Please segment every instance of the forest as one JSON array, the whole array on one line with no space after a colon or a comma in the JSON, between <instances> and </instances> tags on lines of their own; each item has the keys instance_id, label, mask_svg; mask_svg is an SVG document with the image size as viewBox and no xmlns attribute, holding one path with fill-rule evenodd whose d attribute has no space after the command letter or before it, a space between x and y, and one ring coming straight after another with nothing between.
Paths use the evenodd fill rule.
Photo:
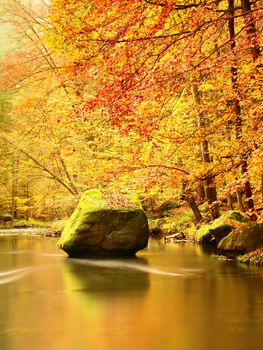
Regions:
<instances>
[{"instance_id":1,"label":"forest","mask_svg":"<svg viewBox=\"0 0 263 350\"><path fill-rule=\"evenodd\" d=\"M161 219L165 210L170 209L170 226L174 223L181 229L217 218L228 209L235 209L253 221L262 221L263 178L263 144L262 93L263 89L262 34L262 2L258 0L81 0L1 0L0 123L0 218L3 225L12 224L24 225L38 221L46 222L62 220L69 217L84 190L96 188L106 193L112 204L124 206L133 198L141 200L153 219Z\"/></svg>"}]
</instances>

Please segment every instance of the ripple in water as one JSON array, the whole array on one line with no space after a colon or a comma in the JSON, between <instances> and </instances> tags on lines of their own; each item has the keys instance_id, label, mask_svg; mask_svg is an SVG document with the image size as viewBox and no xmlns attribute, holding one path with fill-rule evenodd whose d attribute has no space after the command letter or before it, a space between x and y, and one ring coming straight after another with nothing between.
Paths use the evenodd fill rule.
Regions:
<instances>
[{"instance_id":1,"label":"ripple in water","mask_svg":"<svg viewBox=\"0 0 263 350\"><path fill-rule=\"evenodd\" d=\"M24 277L25 276L32 272L36 270L36 268L32 267L27 267L25 268L17 269L6 271L0 272L0 285L10 283Z\"/></svg>"},{"instance_id":2,"label":"ripple in water","mask_svg":"<svg viewBox=\"0 0 263 350\"><path fill-rule=\"evenodd\" d=\"M140 271L152 274L162 275L163 276L167 276L180 277L185 276L185 274L166 271L161 270L159 269L146 266L139 264L121 261L109 260L103 260L81 259L69 259L73 262L84 265L101 267L112 268L118 268L131 269Z\"/></svg>"}]
</instances>

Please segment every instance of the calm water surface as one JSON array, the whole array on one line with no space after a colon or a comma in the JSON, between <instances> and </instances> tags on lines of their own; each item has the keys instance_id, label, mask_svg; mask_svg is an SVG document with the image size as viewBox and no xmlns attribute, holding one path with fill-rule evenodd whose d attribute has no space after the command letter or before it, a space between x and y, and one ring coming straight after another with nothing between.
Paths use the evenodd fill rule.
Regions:
<instances>
[{"instance_id":1,"label":"calm water surface","mask_svg":"<svg viewBox=\"0 0 263 350\"><path fill-rule=\"evenodd\" d=\"M56 239L24 236L2 237L0 239L0 350L83 350L184 350L261 349L263 345L263 269L240 266L231 261L218 260L203 252L201 247L194 245L164 244L152 240L148 248L140 252L137 259L121 260L88 260L68 259L65 254L56 248Z\"/></svg>"}]
</instances>

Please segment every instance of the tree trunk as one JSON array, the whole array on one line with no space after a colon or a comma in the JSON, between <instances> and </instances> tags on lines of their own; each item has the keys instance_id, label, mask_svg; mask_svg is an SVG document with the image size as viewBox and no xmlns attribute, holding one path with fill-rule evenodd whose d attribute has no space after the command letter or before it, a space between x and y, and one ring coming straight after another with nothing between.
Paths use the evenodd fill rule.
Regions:
<instances>
[{"instance_id":1,"label":"tree trunk","mask_svg":"<svg viewBox=\"0 0 263 350\"><path fill-rule=\"evenodd\" d=\"M12 180L11 199L11 209L12 223L16 218L17 220L17 199L16 201L17 193L17 189L18 171L18 160L16 159L14 159L12 169Z\"/></svg>"},{"instance_id":2,"label":"tree trunk","mask_svg":"<svg viewBox=\"0 0 263 350\"><path fill-rule=\"evenodd\" d=\"M213 178L209 178L204 181L204 190L206 199L208 203L210 212L213 219L215 219L220 216L218 203L216 203L217 199L217 195L216 186ZM192 84L192 91L193 99L197 109L197 124L200 129L205 129L205 118L199 110L200 104L201 106L200 93L197 84ZM209 152L209 147L208 142L205 136L200 145L202 161L205 163L211 163L211 158Z\"/></svg>"},{"instance_id":3,"label":"tree trunk","mask_svg":"<svg viewBox=\"0 0 263 350\"><path fill-rule=\"evenodd\" d=\"M231 194L228 194L227 197L227 206L229 210L233 210L234 209L233 204L233 202Z\"/></svg>"},{"instance_id":4,"label":"tree trunk","mask_svg":"<svg viewBox=\"0 0 263 350\"><path fill-rule=\"evenodd\" d=\"M234 0L228 0L229 9L228 28L229 28L230 46L233 54L233 58L231 66L231 72L232 88L236 96L233 100L233 111L235 115L236 139L241 141L242 137L242 119L239 96L238 87L238 81L237 60L235 54L236 43L235 36L235 24L234 20L235 16ZM246 201L246 210L254 212L254 203L252 197L252 191L250 182L248 177L244 186ZM251 11L249 0L241 0L242 5L242 9L245 19L247 26L248 20L249 11ZM241 166L241 171L243 175L249 174L248 173L247 156L244 156L243 162ZM254 30L250 29L255 35L255 28L253 24ZM249 18L249 25L251 24ZM254 58L254 53L253 54L253 60Z\"/></svg>"},{"instance_id":5,"label":"tree trunk","mask_svg":"<svg viewBox=\"0 0 263 350\"><path fill-rule=\"evenodd\" d=\"M191 190L187 189L187 185L188 183L187 181L183 181L182 184L182 192L181 199L186 201L189 206L191 209L194 215L194 223L196 227L203 219L202 215L196 202L195 196L191 193Z\"/></svg>"},{"instance_id":6,"label":"tree trunk","mask_svg":"<svg viewBox=\"0 0 263 350\"><path fill-rule=\"evenodd\" d=\"M239 208L239 209L241 212L245 212L245 208L243 203L242 194L241 190L237 190L237 200Z\"/></svg>"},{"instance_id":7,"label":"tree trunk","mask_svg":"<svg viewBox=\"0 0 263 350\"><path fill-rule=\"evenodd\" d=\"M202 181L199 181L196 186L197 202L198 206L199 205L205 202L205 190L204 185Z\"/></svg>"},{"instance_id":8,"label":"tree trunk","mask_svg":"<svg viewBox=\"0 0 263 350\"><path fill-rule=\"evenodd\" d=\"M217 193L215 184L213 179L210 178L205 181L205 192L207 200L208 206L209 204L209 209L213 219L214 220L220 216L218 203L217 202Z\"/></svg>"},{"instance_id":9,"label":"tree trunk","mask_svg":"<svg viewBox=\"0 0 263 350\"><path fill-rule=\"evenodd\" d=\"M196 227L203 219L202 215L196 202L195 198L192 194L186 193L182 196L182 197L187 203L191 209L194 215L194 223Z\"/></svg>"}]
</instances>

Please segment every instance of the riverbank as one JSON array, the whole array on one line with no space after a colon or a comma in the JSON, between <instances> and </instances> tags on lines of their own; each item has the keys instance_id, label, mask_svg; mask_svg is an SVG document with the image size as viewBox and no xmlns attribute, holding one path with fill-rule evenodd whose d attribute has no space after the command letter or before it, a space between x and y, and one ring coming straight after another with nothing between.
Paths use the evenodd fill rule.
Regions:
<instances>
[{"instance_id":1,"label":"riverbank","mask_svg":"<svg viewBox=\"0 0 263 350\"><path fill-rule=\"evenodd\" d=\"M54 237L59 237L61 233L60 231L57 231L51 228L41 228L27 227L25 228L0 228L0 237L9 236L16 236L14 235L21 236L35 236Z\"/></svg>"},{"instance_id":2,"label":"riverbank","mask_svg":"<svg viewBox=\"0 0 263 350\"><path fill-rule=\"evenodd\" d=\"M251 222L248 217L237 211L227 211L214 221L204 223L196 227L190 224L189 218L189 214L184 213L179 220L172 221L172 218L166 218L149 221L151 233L156 236L160 237L165 243L174 242L192 242L207 247L212 247L216 249L219 256L223 256L227 257L230 255L241 263L263 266L263 223L259 218L258 222Z\"/></svg>"},{"instance_id":3,"label":"riverbank","mask_svg":"<svg viewBox=\"0 0 263 350\"><path fill-rule=\"evenodd\" d=\"M256 237L260 239L255 245L251 244L252 240L252 235L248 234L246 238L248 242L249 248L236 249L235 247L230 249L222 249L219 244L222 239L233 236L237 230L237 227L243 227L245 232L249 232L251 225L255 225L255 223L251 223L237 212L232 211L224 214L218 219L211 223L200 225L197 229L191 222L191 214L187 212L182 213L178 220L171 217L153 220L149 218L149 224L151 236L161 240L165 243L193 243L207 247L214 247L218 255L228 257L230 253L232 258L235 258L237 262L252 265L263 266L263 246L262 242L263 230L261 223L257 223L257 228ZM12 224L8 223L0 225L0 236L11 235L30 235L48 237L59 237L67 220L60 220L53 222L43 222L30 219L28 220L18 220Z\"/></svg>"},{"instance_id":4,"label":"riverbank","mask_svg":"<svg viewBox=\"0 0 263 350\"><path fill-rule=\"evenodd\" d=\"M45 236L50 237L60 237L61 233L66 222L66 220L57 220L52 222L42 221L30 218L28 219L18 219L12 222L11 221L4 223L0 223L0 235L3 235L7 233L17 234L21 233L28 234Z\"/></svg>"}]
</instances>

